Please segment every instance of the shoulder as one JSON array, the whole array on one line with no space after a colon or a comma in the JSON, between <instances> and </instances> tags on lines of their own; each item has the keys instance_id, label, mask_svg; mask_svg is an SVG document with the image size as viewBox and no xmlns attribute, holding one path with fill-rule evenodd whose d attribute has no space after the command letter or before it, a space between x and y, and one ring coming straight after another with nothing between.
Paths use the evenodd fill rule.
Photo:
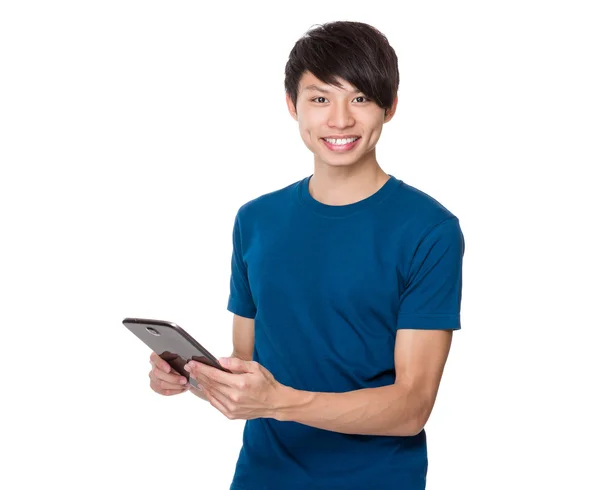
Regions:
<instances>
[{"instance_id":1,"label":"shoulder","mask_svg":"<svg viewBox=\"0 0 600 490\"><path fill-rule=\"evenodd\" d=\"M462 234L458 217L445 205L428 193L404 182L402 182L394 196L392 206L387 206L388 212L393 213L393 219L396 224L400 237L406 244L410 244L414 249L426 236L444 235L452 239L458 235L462 239Z\"/></svg>"},{"instance_id":2,"label":"shoulder","mask_svg":"<svg viewBox=\"0 0 600 490\"><path fill-rule=\"evenodd\" d=\"M404 207L408 207L414 214L422 220L437 222L444 221L450 218L456 218L456 215L438 200L431 195L418 188L403 182L397 194L398 204Z\"/></svg>"},{"instance_id":3,"label":"shoulder","mask_svg":"<svg viewBox=\"0 0 600 490\"><path fill-rule=\"evenodd\" d=\"M427 262L444 264L449 262L451 268L458 264L465 248L465 242L458 217L447 207L427 192L410 185L403 183L395 194L393 206L387 206L392 209L394 225L391 240L395 247L398 259L398 271L403 283L407 284L414 271L421 270L423 264ZM448 269L443 266L435 270L442 271ZM424 270L430 270L427 266Z\"/></svg>"},{"instance_id":4,"label":"shoulder","mask_svg":"<svg viewBox=\"0 0 600 490\"><path fill-rule=\"evenodd\" d=\"M259 217L267 217L274 213L280 212L292 204L294 195L298 191L298 187L302 180L287 185L283 187L258 196L246 202L239 207L236 217L239 221L245 223L255 221Z\"/></svg>"}]
</instances>

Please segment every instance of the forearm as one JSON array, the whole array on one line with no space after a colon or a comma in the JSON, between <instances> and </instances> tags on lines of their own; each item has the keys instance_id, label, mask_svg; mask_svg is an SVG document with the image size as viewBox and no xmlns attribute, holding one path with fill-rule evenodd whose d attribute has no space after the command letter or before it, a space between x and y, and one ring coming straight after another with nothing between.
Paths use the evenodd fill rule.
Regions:
<instances>
[{"instance_id":1,"label":"forearm","mask_svg":"<svg viewBox=\"0 0 600 490\"><path fill-rule=\"evenodd\" d=\"M424 423L424 410L425 404L416 390L396 384L387 386L363 389L342 393L325 393L296 390L286 386L282 386L281 406L276 409L274 418L280 421L292 421L322 429L349 434L400 436L411 436L420 432Z\"/></svg>"}]
</instances>

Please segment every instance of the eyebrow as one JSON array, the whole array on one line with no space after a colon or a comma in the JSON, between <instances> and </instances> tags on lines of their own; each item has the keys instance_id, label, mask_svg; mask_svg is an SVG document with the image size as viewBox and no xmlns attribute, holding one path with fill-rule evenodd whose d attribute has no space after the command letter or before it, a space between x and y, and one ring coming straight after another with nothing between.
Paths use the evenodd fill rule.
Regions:
<instances>
[{"instance_id":1,"label":"eyebrow","mask_svg":"<svg viewBox=\"0 0 600 490\"><path fill-rule=\"evenodd\" d=\"M304 87L302 91L309 91L309 90L322 92L325 93L331 93L331 91L313 84ZM362 92L361 90L357 89L354 90L350 92L353 93L358 93Z\"/></svg>"}]
</instances>

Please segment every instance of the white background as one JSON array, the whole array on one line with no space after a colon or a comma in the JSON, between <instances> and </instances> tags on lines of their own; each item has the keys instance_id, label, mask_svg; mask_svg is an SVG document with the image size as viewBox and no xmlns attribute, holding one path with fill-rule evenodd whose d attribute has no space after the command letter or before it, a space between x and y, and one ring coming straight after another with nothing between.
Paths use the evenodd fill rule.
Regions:
<instances>
[{"instance_id":1,"label":"white background","mask_svg":"<svg viewBox=\"0 0 600 490\"><path fill-rule=\"evenodd\" d=\"M383 169L436 198L459 217L466 241L461 330L456 333L434 411L427 425L429 452L428 490L465 489L598 488L598 384L599 212L597 168L600 163L600 39L594 2L504 1L234 3L119 1L0 2L0 259L1 431L3 488L188 488L228 490L241 444L243 421L229 421L213 407L190 394L162 398L148 388L149 350L120 324L127 315L176 321L219 357L231 354L231 314L227 311L233 219L242 203L311 175L314 161L284 103L284 66L295 41L313 25L336 19L367 22L384 32L398 55L401 80L397 115L384 129L376 154Z\"/></svg>"}]
</instances>

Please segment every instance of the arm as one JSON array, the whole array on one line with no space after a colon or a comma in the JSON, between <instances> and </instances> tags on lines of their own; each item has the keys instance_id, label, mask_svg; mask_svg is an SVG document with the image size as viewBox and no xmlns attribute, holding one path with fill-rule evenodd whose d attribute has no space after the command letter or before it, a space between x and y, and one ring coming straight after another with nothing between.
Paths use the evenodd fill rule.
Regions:
<instances>
[{"instance_id":1,"label":"arm","mask_svg":"<svg viewBox=\"0 0 600 490\"><path fill-rule=\"evenodd\" d=\"M251 361L253 357L254 341L254 319L244 317L234 314L233 317L232 338L233 346L233 354L229 357L235 357L244 360ZM189 391L203 400L208 401L208 400L204 392L193 387L189 387Z\"/></svg>"},{"instance_id":2,"label":"arm","mask_svg":"<svg viewBox=\"0 0 600 490\"><path fill-rule=\"evenodd\" d=\"M321 393L302 391L282 386L282 405L276 409L275 418L281 421L292 421L327 430L349 434L358 434L400 436L416 435L421 431L431 414L451 344L452 330L399 330L397 332L394 352L396 375L395 383L388 386L364 389L343 393Z\"/></svg>"},{"instance_id":3,"label":"arm","mask_svg":"<svg viewBox=\"0 0 600 490\"><path fill-rule=\"evenodd\" d=\"M405 283L400 302L394 355L396 375L395 383L389 386L342 393L315 393L293 390L287 387L281 388L284 395L284 404L278 412L281 420L291 420L320 428L344 433L405 436L414 435L422 430L432 411L451 343L452 331L460 329L460 311L462 280L462 261L465 248L464 238L457 217L451 217L442 221L429 229L417 243L404 278Z\"/></svg>"},{"instance_id":4,"label":"arm","mask_svg":"<svg viewBox=\"0 0 600 490\"><path fill-rule=\"evenodd\" d=\"M316 393L296 390L277 382L266 368L253 361L230 359L228 366L244 376L229 374L201 363L189 362L185 369L206 384L211 404L230 419L272 418L282 421L293 421L318 428L344 433L402 436L408 436L420 433L432 411L452 339L452 331L460 329L461 272L464 241L458 220L454 217L438 223L419 239L405 275L399 311L394 355L396 378L392 385L343 393ZM228 309L252 317L256 311L245 277L239 273L244 263L236 256L234 247L232 286Z\"/></svg>"}]
</instances>

